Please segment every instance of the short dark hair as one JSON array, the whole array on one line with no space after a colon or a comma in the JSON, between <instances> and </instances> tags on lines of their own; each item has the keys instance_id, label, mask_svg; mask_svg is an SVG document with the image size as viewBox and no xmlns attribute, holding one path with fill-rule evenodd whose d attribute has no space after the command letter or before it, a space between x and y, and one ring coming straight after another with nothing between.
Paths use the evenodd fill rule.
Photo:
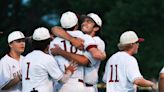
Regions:
<instances>
[{"instance_id":1,"label":"short dark hair","mask_svg":"<svg viewBox=\"0 0 164 92\"><path fill-rule=\"evenodd\" d=\"M39 41L33 40L32 39L32 44L33 50L39 50L44 51L50 43L50 41L53 39L49 38L48 39Z\"/></svg>"},{"instance_id":2,"label":"short dark hair","mask_svg":"<svg viewBox=\"0 0 164 92\"><path fill-rule=\"evenodd\" d=\"M64 30L69 31L73 31L77 25L76 23L76 25L70 28L63 28Z\"/></svg>"}]
</instances>

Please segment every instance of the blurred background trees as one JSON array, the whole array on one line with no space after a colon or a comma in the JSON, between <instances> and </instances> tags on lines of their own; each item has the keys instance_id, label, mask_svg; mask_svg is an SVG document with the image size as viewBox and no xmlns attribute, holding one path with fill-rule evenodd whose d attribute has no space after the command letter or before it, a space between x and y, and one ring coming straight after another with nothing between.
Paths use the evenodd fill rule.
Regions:
<instances>
[{"instance_id":1,"label":"blurred background trees","mask_svg":"<svg viewBox=\"0 0 164 92\"><path fill-rule=\"evenodd\" d=\"M159 72L164 65L164 53L163 55L164 47L164 38L161 36L164 36L164 11L163 13L164 7L164 0L86 0L29 0L0 0L0 20L1 18L0 27L0 31L4 32L0 37L0 58L6 53L7 45L7 38L8 34L14 30L19 30L23 32L27 36L31 36L35 28L42 26L46 27L50 29L52 26L59 25L59 20L62 13L68 10L70 10L79 14L86 14L90 12L94 12L101 16L103 21L102 36L106 43L107 59L101 64L100 71L100 82L104 71L104 67L108 58L117 51L118 51L117 46L118 41L119 43L119 35L126 30L134 30L141 37L145 38L145 42L140 44L139 52L136 56L138 60L140 67L141 72L147 79L154 78L158 78ZM28 50L30 48L26 48L27 50L25 53L26 54Z\"/></svg>"}]
</instances>

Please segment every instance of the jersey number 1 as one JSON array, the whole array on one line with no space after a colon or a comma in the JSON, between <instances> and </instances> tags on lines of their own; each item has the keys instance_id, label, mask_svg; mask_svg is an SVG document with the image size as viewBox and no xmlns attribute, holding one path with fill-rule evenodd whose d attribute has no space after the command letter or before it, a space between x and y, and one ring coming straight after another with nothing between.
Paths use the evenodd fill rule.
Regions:
<instances>
[{"instance_id":1,"label":"jersey number 1","mask_svg":"<svg viewBox=\"0 0 164 92\"><path fill-rule=\"evenodd\" d=\"M113 65L110 65L111 70L111 74L109 82L119 82L118 77L117 69L118 67L119 66L115 65L116 70L115 68L116 77L115 75L115 80L113 80Z\"/></svg>"},{"instance_id":2,"label":"jersey number 1","mask_svg":"<svg viewBox=\"0 0 164 92\"><path fill-rule=\"evenodd\" d=\"M29 72L30 62L27 62L27 67L26 78L24 79L29 80L30 80L29 76Z\"/></svg>"}]
</instances>

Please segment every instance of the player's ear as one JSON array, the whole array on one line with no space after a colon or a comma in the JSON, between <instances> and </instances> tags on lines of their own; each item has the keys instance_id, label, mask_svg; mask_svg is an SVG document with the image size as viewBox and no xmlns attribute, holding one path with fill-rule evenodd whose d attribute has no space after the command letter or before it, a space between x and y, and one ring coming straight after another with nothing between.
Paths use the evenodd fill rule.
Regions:
<instances>
[{"instance_id":1,"label":"player's ear","mask_svg":"<svg viewBox=\"0 0 164 92\"><path fill-rule=\"evenodd\" d=\"M96 31L94 32L99 31L100 28L98 27L94 27L94 29L92 30Z\"/></svg>"},{"instance_id":2,"label":"player's ear","mask_svg":"<svg viewBox=\"0 0 164 92\"><path fill-rule=\"evenodd\" d=\"M11 49L13 47L11 43L8 44Z\"/></svg>"}]
</instances>

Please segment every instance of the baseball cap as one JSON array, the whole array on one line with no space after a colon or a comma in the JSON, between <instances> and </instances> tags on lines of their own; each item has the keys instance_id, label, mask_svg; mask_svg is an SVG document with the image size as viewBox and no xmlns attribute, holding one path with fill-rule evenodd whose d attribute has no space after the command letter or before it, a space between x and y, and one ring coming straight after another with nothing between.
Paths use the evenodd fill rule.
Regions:
<instances>
[{"instance_id":1,"label":"baseball cap","mask_svg":"<svg viewBox=\"0 0 164 92\"><path fill-rule=\"evenodd\" d=\"M121 45L128 44L138 42L143 42L145 40L142 38L138 38L137 34L133 31L127 31L123 33L122 34L120 37L120 43L118 44L123 44Z\"/></svg>"},{"instance_id":2,"label":"baseball cap","mask_svg":"<svg viewBox=\"0 0 164 92\"><path fill-rule=\"evenodd\" d=\"M36 29L35 29L32 37L34 41L35 40L38 41L45 40L49 38L50 38L50 34L48 29L44 27L40 27Z\"/></svg>"},{"instance_id":3,"label":"baseball cap","mask_svg":"<svg viewBox=\"0 0 164 92\"><path fill-rule=\"evenodd\" d=\"M102 20L101 19L97 14L93 13L90 13L86 15L81 16L83 17L81 18L86 18L87 17L92 19L97 25L101 27L102 25Z\"/></svg>"},{"instance_id":4,"label":"baseball cap","mask_svg":"<svg viewBox=\"0 0 164 92\"><path fill-rule=\"evenodd\" d=\"M25 38L24 34L20 31L15 31L11 33L10 33L8 37L8 43L12 42L12 41L20 39Z\"/></svg>"},{"instance_id":5,"label":"baseball cap","mask_svg":"<svg viewBox=\"0 0 164 92\"><path fill-rule=\"evenodd\" d=\"M64 13L63 13L60 20L61 26L64 28L70 28L74 26L78 23L78 19L75 13L71 12L72 11L68 11Z\"/></svg>"}]
</instances>

